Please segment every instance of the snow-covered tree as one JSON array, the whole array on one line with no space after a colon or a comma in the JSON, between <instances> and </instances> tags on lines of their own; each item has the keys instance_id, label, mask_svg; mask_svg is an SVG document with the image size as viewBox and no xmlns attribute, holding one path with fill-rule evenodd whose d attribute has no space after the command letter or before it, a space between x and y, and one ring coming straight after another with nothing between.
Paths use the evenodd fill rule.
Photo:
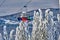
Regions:
<instances>
[{"instance_id":1,"label":"snow-covered tree","mask_svg":"<svg viewBox=\"0 0 60 40\"><path fill-rule=\"evenodd\" d=\"M17 26L16 31L15 40L19 40L19 28Z\"/></svg>"},{"instance_id":2,"label":"snow-covered tree","mask_svg":"<svg viewBox=\"0 0 60 40\"><path fill-rule=\"evenodd\" d=\"M47 36L47 31L45 27L47 27L43 25L45 25L43 22L43 18L41 9L39 9L39 12L34 11L34 15L33 24L32 36L32 40L47 40L46 34Z\"/></svg>"},{"instance_id":3,"label":"snow-covered tree","mask_svg":"<svg viewBox=\"0 0 60 40\"><path fill-rule=\"evenodd\" d=\"M13 34L14 30L13 29L10 31L10 35L9 40L13 40L14 35Z\"/></svg>"},{"instance_id":4,"label":"snow-covered tree","mask_svg":"<svg viewBox=\"0 0 60 40\"><path fill-rule=\"evenodd\" d=\"M40 17L39 18L39 22L40 22L38 27L39 31L38 31L40 36L38 36L39 40L47 40L47 32L46 27L47 29L46 23L47 22L43 21L43 17L41 9L39 9ZM44 24L44 22L45 22L45 23Z\"/></svg>"},{"instance_id":5,"label":"snow-covered tree","mask_svg":"<svg viewBox=\"0 0 60 40\"><path fill-rule=\"evenodd\" d=\"M59 40L60 40L60 34L58 39Z\"/></svg>"},{"instance_id":6,"label":"snow-covered tree","mask_svg":"<svg viewBox=\"0 0 60 40\"><path fill-rule=\"evenodd\" d=\"M32 40L35 40L36 39L36 35L37 27L39 19L38 14L39 16L39 13L35 11L34 12L33 22L33 26L32 35Z\"/></svg>"},{"instance_id":7,"label":"snow-covered tree","mask_svg":"<svg viewBox=\"0 0 60 40\"><path fill-rule=\"evenodd\" d=\"M48 35L47 33L48 37L48 40L55 40L55 33L57 30L56 31L56 26L54 26L53 14L53 12L49 9L48 8L45 12L46 17L45 17L47 21L47 27ZM47 16L47 14L48 14L48 15Z\"/></svg>"},{"instance_id":8,"label":"snow-covered tree","mask_svg":"<svg viewBox=\"0 0 60 40\"><path fill-rule=\"evenodd\" d=\"M2 35L0 32L0 40L3 40Z\"/></svg>"},{"instance_id":9,"label":"snow-covered tree","mask_svg":"<svg viewBox=\"0 0 60 40\"><path fill-rule=\"evenodd\" d=\"M3 36L4 40L8 40L8 34L6 29L6 25L4 25L3 30Z\"/></svg>"},{"instance_id":10,"label":"snow-covered tree","mask_svg":"<svg viewBox=\"0 0 60 40\"><path fill-rule=\"evenodd\" d=\"M59 23L60 21L60 14L57 14L57 17Z\"/></svg>"},{"instance_id":11,"label":"snow-covered tree","mask_svg":"<svg viewBox=\"0 0 60 40\"><path fill-rule=\"evenodd\" d=\"M25 33L25 29L24 22L22 20L19 24L19 27L16 28L16 39L14 40L18 39L16 40L26 40Z\"/></svg>"}]
</instances>

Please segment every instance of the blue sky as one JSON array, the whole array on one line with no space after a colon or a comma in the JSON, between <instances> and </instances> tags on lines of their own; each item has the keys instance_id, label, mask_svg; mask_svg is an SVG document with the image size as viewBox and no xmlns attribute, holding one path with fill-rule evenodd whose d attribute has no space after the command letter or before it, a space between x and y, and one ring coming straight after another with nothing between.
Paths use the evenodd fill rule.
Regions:
<instances>
[{"instance_id":1,"label":"blue sky","mask_svg":"<svg viewBox=\"0 0 60 40\"><path fill-rule=\"evenodd\" d=\"M16 12L21 11L20 8L28 2L30 0L6 0L2 6L0 8L0 16L11 14L12 14ZM59 0L32 0L32 1L28 6L28 10L38 9L39 8L58 8ZM3 0L0 0L0 2L1 4Z\"/></svg>"}]
</instances>

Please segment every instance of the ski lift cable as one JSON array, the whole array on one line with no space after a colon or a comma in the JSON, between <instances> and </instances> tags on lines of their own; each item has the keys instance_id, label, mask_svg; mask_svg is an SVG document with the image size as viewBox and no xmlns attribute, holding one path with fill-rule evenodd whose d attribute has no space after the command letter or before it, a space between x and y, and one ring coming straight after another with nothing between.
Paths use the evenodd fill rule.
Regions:
<instances>
[{"instance_id":1,"label":"ski lift cable","mask_svg":"<svg viewBox=\"0 0 60 40\"><path fill-rule=\"evenodd\" d=\"M27 2L24 6L26 6L33 1L31 0Z\"/></svg>"},{"instance_id":2,"label":"ski lift cable","mask_svg":"<svg viewBox=\"0 0 60 40\"><path fill-rule=\"evenodd\" d=\"M23 6L21 6L23 7L18 10L16 10L20 12L20 10L21 10L30 3L33 1L31 0L30 0ZM2 0L4 1L0 4L0 7L3 5L6 0Z\"/></svg>"},{"instance_id":3,"label":"ski lift cable","mask_svg":"<svg viewBox=\"0 0 60 40\"><path fill-rule=\"evenodd\" d=\"M30 0L23 6L21 6L23 7L16 11L19 11L23 9L25 5L26 7L30 2L31 4L32 0ZM6 0L2 0L4 1L0 4L0 7L3 5Z\"/></svg>"},{"instance_id":4,"label":"ski lift cable","mask_svg":"<svg viewBox=\"0 0 60 40\"><path fill-rule=\"evenodd\" d=\"M1 4L0 3L0 7L3 5L6 0L3 0Z\"/></svg>"},{"instance_id":5,"label":"ski lift cable","mask_svg":"<svg viewBox=\"0 0 60 40\"><path fill-rule=\"evenodd\" d=\"M31 4L32 0L30 0L21 8L21 11L24 7L25 6L27 6L30 2ZM5 0L0 4L0 8L1 7L6 0ZM5 18L4 21L6 21Z\"/></svg>"},{"instance_id":6,"label":"ski lift cable","mask_svg":"<svg viewBox=\"0 0 60 40\"><path fill-rule=\"evenodd\" d=\"M20 10L24 9L22 8L29 6L27 5L33 1L31 0L29 0L26 4L22 6L23 7L16 11L20 12Z\"/></svg>"}]
</instances>

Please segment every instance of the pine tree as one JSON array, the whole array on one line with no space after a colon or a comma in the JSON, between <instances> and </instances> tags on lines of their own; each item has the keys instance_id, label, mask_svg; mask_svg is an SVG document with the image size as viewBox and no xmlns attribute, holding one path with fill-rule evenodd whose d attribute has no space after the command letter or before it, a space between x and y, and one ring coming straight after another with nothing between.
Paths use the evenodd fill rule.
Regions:
<instances>
[{"instance_id":1,"label":"pine tree","mask_svg":"<svg viewBox=\"0 0 60 40\"><path fill-rule=\"evenodd\" d=\"M13 34L14 31L13 28L10 32L10 36L9 40L13 40L14 35Z\"/></svg>"},{"instance_id":2,"label":"pine tree","mask_svg":"<svg viewBox=\"0 0 60 40\"><path fill-rule=\"evenodd\" d=\"M43 21L42 12L40 8L39 11L39 12L34 11L34 15L33 24L32 36L32 40L47 40L47 32L46 27L47 29L46 24L47 23L43 23ZM39 16L39 14L40 14L40 15ZM45 22L45 21L44 20L44 22Z\"/></svg>"},{"instance_id":3,"label":"pine tree","mask_svg":"<svg viewBox=\"0 0 60 40\"><path fill-rule=\"evenodd\" d=\"M0 32L0 40L3 40L2 35Z\"/></svg>"},{"instance_id":4,"label":"pine tree","mask_svg":"<svg viewBox=\"0 0 60 40\"><path fill-rule=\"evenodd\" d=\"M22 20L19 24L19 27L16 28L16 39L14 40L26 40L25 33L24 22Z\"/></svg>"},{"instance_id":5,"label":"pine tree","mask_svg":"<svg viewBox=\"0 0 60 40\"><path fill-rule=\"evenodd\" d=\"M3 29L3 36L4 40L8 40L8 34L6 28L6 26L4 26Z\"/></svg>"}]
</instances>

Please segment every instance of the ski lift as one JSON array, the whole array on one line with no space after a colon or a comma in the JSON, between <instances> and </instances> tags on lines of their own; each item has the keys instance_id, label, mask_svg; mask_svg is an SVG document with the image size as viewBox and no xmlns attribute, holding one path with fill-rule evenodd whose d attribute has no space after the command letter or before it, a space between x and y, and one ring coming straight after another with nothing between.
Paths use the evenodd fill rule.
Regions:
<instances>
[{"instance_id":1,"label":"ski lift","mask_svg":"<svg viewBox=\"0 0 60 40\"><path fill-rule=\"evenodd\" d=\"M18 17L18 21L24 21L22 22L30 21L34 18L29 16L27 17Z\"/></svg>"},{"instance_id":2,"label":"ski lift","mask_svg":"<svg viewBox=\"0 0 60 40\"><path fill-rule=\"evenodd\" d=\"M28 18L26 12L27 14L27 10L28 4L32 2L32 0L30 0L22 7L25 8L25 11L23 11L21 16L23 17L18 16L20 17L16 18L19 20L17 21L23 21L24 22L32 20L31 19L29 15Z\"/></svg>"}]
</instances>

